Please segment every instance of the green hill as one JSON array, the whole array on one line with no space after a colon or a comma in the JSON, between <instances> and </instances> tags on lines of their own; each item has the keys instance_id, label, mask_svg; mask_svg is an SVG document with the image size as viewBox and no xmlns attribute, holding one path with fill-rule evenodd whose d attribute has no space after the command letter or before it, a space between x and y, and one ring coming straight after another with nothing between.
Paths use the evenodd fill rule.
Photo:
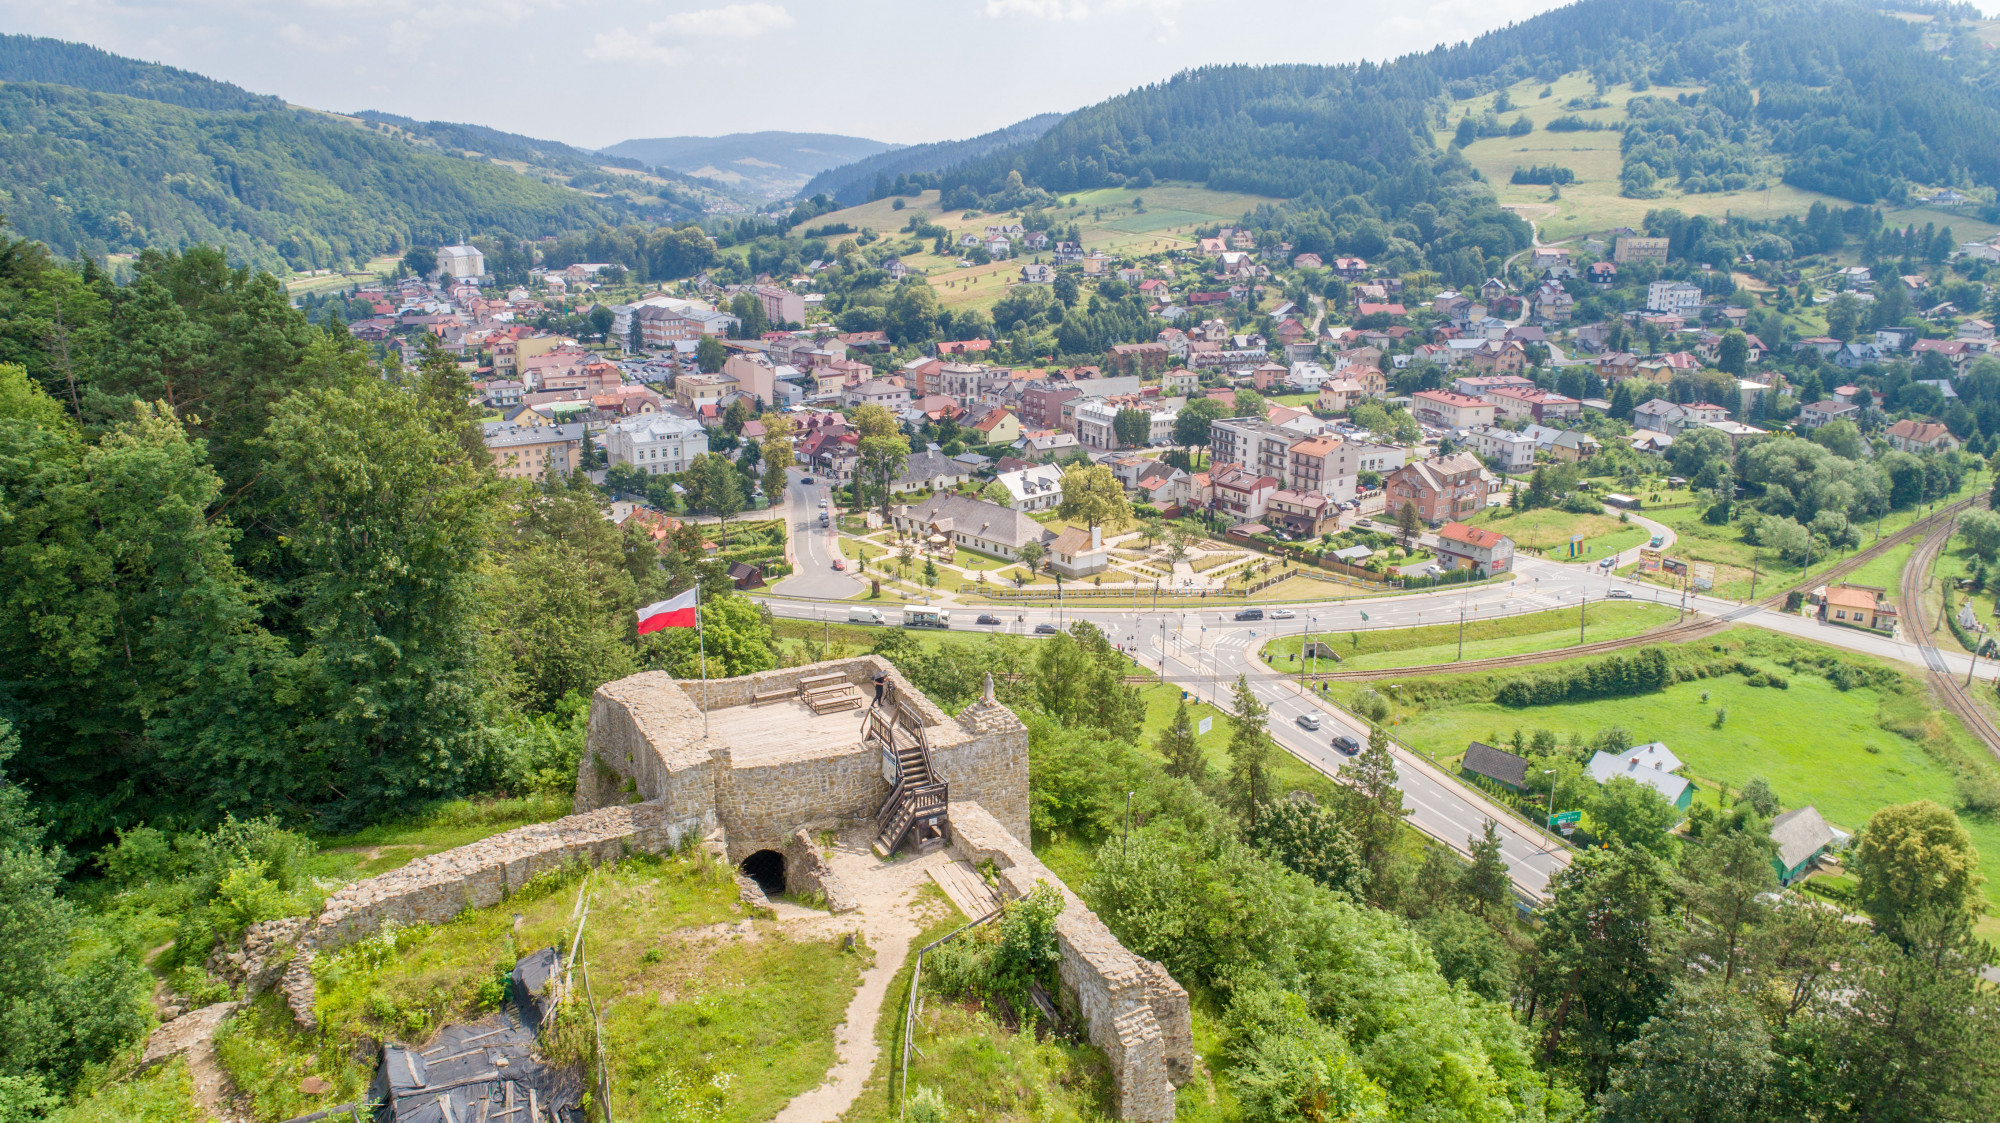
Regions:
<instances>
[{"instance_id":1,"label":"green hill","mask_svg":"<svg viewBox=\"0 0 2000 1123\"><path fill-rule=\"evenodd\" d=\"M1582 72L1599 88L1691 87L1678 98L1634 100L1632 114L1611 126L1622 131L1623 159L1642 195L1642 180L1706 183L1754 171L1759 156L1774 156L1783 182L1862 203L1899 199L1914 185L2000 186L2000 109L1996 109L1996 66L1964 7L1928 6L1920 18L1905 18L1846 0L1584 0L1473 40L1380 64L1203 68L1075 112L1027 148L977 161L945 179L985 195L1003 190L1008 173L1054 192L1166 179L1196 180L1212 187L1291 197L1366 195L1380 205L1439 200L1450 155L1431 138L1451 104L1530 79L1546 84ZM1503 108L1496 122L1474 122L1476 135L1511 124Z\"/></svg>"},{"instance_id":2,"label":"green hill","mask_svg":"<svg viewBox=\"0 0 2000 1123\"><path fill-rule=\"evenodd\" d=\"M474 126L422 123L382 114L348 117L289 107L284 101L173 68L126 59L88 46L23 36L0 36L0 211L15 230L64 254L105 255L206 244L225 247L233 261L279 270L357 266L375 256L478 234L537 238L632 223L685 219L738 200L726 190L671 173L654 173L563 145Z\"/></svg>"},{"instance_id":3,"label":"green hill","mask_svg":"<svg viewBox=\"0 0 2000 1123\"><path fill-rule=\"evenodd\" d=\"M23 35L0 34L0 82L35 82L57 84L151 100L195 109L257 111L283 109L285 104L280 98L252 93L234 85L172 67L125 58L88 45Z\"/></svg>"}]
</instances>

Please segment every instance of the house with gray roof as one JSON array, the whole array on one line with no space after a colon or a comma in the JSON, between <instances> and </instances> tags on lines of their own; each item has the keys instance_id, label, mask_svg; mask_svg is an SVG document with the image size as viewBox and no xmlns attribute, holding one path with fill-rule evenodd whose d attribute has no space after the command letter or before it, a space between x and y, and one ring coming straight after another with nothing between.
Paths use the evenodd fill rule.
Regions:
<instances>
[{"instance_id":1,"label":"house with gray roof","mask_svg":"<svg viewBox=\"0 0 2000 1123\"><path fill-rule=\"evenodd\" d=\"M1045 544L1056 536L1023 512L952 492L936 494L920 503L891 506L890 523L900 533L928 540L940 536L960 547L1006 560L1013 560L1027 543Z\"/></svg>"},{"instance_id":2,"label":"house with gray roof","mask_svg":"<svg viewBox=\"0 0 2000 1123\"><path fill-rule=\"evenodd\" d=\"M1841 836L1819 814L1814 806L1808 805L1779 815L1771 824L1770 835L1779 848L1771 860L1781 882L1787 885L1807 871L1825 850L1841 841Z\"/></svg>"},{"instance_id":3,"label":"house with gray roof","mask_svg":"<svg viewBox=\"0 0 2000 1123\"><path fill-rule=\"evenodd\" d=\"M1684 811L1691 805L1694 789L1692 782L1673 773L1683 765L1662 742L1653 742L1614 754L1602 751L1595 753L1586 767L1586 774L1599 783L1606 784L1616 777L1622 776L1655 790L1678 809Z\"/></svg>"},{"instance_id":4,"label":"house with gray roof","mask_svg":"<svg viewBox=\"0 0 2000 1123\"><path fill-rule=\"evenodd\" d=\"M970 470L934 449L907 455L903 472L890 485L891 494L898 494L924 490L941 491L965 483L970 477Z\"/></svg>"},{"instance_id":5,"label":"house with gray roof","mask_svg":"<svg viewBox=\"0 0 2000 1123\"><path fill-rule=\"evenodd\" d=\"M1527 786L1527 762L1525 758L1480 742L1474 741L1469 743L1460 765L1465 772L1493 780L1514 791L1525 791Z\"/></svg>"}]
</instances>

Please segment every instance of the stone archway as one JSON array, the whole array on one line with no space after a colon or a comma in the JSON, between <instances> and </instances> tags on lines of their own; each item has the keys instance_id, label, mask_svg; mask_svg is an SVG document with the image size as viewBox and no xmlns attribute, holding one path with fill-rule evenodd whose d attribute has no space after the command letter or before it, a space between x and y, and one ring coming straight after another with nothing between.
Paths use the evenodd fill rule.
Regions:
<instances>
[{"instance_id":1,"label":"stone archway","mask_svg":"<svg viewBox=\"0 0 2000 1123\"><path fill-rule=\"evenodd\" d=\"M775 850L765 849L752 853L739 864L739 870L758 884L767 897L776 897L784 893L786 886L786 861L783 854Z\"/></svg>"}]
</instances>

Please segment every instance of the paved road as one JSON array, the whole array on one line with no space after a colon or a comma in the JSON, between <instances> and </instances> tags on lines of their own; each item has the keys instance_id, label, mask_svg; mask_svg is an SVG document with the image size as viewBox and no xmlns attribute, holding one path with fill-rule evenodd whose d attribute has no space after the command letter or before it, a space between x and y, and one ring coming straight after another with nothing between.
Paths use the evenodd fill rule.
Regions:
<instances>
[{"instance_id":1,"label":"paved road","mask_svg":"<svg viewBox=\"0 0 2000 1123\"><path fill-rule=\"evenodd\" d=\"M841 558L837 532L833 526L822 529L818 521L822 500L830 501L831 486L821 476L811 485L802 483L806 473L794 468L787 471L790 478L785 509L794 564L794 574L774 584L773 590L783 596L825 600L842 600L859 594L864 588L862 582L832 568L834 560Z\"/></svg>"},{"instance_id":2,"label":"paved road","mask_svg":"<svg viewBox=\"0 0 2000 1123\"><path fill-rule=\"evenodd\" d=\"M1278 677L1253 656L1273 636L1365 630L1476 620L1608 600L1615 590L1625 600L1651 602L1922 666L1925 660L1915 644L1709 596L1682 593L1621 578L1592 565L1563 564L1521 556L1514 582L1368 600L1286 605L1292 618L1237 621L1241 601L1198 609L1164 607L1158 610L1028 607L954 608L953 630L1028 635L1037 623L1090 621L1133 655L1136 661L1198 697L1228 708L1230 686L1239 674L1248 675L1261 701L1273 708L1272 734L1289 752L1330 774L1346 759L1330 746L1336 733L1364 740L1367 724L1320 698L1309 698L1293 680ZM1399 779L1414 826L1460 851L1494 819L1517 891L1529 899L1541 899L1552 874L1569 858L1561 845L1412 751L1396 746ZM772 612L786 618L843 620L845 605L772 599ZM1963 676L1971 660L1962 653L1939 652L1947 671ZM1311 711L1322 715L1322 730L1310 733L1297 724L1298 715ZM982 610L997 614L1003 624L983 627L972 623ZM1993 661L1983 661L1976 670L1981 679L2000 676ZM1590 641L1587 612L1581 643ZM817 498L812 498L812 521L816 530ZM790 581L780 583L781 592L791 595ZM1280 674L1297 668L1293 664L1275 668ZM847 581L828 569L825 577Z\"/></svg>"}]
</instances>

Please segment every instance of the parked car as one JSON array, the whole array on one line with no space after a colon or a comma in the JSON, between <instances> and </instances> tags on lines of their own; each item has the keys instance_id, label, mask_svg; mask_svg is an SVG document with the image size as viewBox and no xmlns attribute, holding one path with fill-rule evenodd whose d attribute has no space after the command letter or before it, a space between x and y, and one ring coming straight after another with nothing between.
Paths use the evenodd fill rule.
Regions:
<instances>
[{"instance_id":1,"label":"parked car","mask_svg":"<svg viewBox=\"0 0 2000 1123\"><path fill-rule=\"evenodd\" d=\"M1254 608L1247 608L1236 612L1234 618L1239 621L1256 621L1264 619L1264 610Z\"/></svg>"},{"instance_id":2,"label":"parked car","mask_svg":"<svg viewBox=\"0 0 2000 1123\"><path fill-rule=\"evenodd\" d=\"M1293 609L1280 609L1272 610L1269 614L1269 618L1275 620L1295 619L1296 614Z\"/></svg>"},{"instance_id":3,"label":"parked car","mask_svg":"<svg viewBox=\"0 0 2000 1123\"><path fill-rule=\"evenodd\" d=\"M1332 747L1342 753L1350 756L1359 753L1360 744L1352 737L1345 735L1337 735L1332 740Z\"/></svg>"},{"instance_id":4,"label":"parked car","mask_svg":"<svg viewBox=\"0 0 2000 1123\"><path fill-rule=\"evenodd\" d=\"M828 512L822 510L819 516L819 524L823 527L830 525Z\"/></svg>"},{"instance_id":5,"label":"parked car","mask_svg":"<svg viewBox=\"0 0 2000 1123\"><path fill-rule=\"evenodd\" d=\"M975 623L978 625L999 625L1001 622L1000 618L996 615L988 613L983 613L977 617Z\"/></svg>"},{"instance_id":6,"label":"parked car","mask_svg":"<svg viewBox=\"0 0 2000 1123\"><path fill-rule=\"evenodd\" d=\"M1633 595L1631 591L1626 589L1612 589L1607 593L1607 597L1611 599L1633 599Z\"/></svg>"},{"instance_id":7,"label":"parked car","mask_svg":"<svg viewBox=\"0 0 2000 1123\"><path fill-rule=\"evenodd\" d=\"M1043 634L1050 635L1059 634L1059 629L1052 623L1043 622L1036 625L1034 629L1034 634Z\"/></svg>"},{"instance_id":8,"label":"parked car","mask_svg":"<svg viewBox=\"0 0 2000 1123\"><path fill-rule=\"evenodd\" d=\"M1318 731L1321 726L1321 719L1319 715L1312 713L1300 714L1296 720L1297 724L1308 731Z\"/></svg>"}]
</instances>

